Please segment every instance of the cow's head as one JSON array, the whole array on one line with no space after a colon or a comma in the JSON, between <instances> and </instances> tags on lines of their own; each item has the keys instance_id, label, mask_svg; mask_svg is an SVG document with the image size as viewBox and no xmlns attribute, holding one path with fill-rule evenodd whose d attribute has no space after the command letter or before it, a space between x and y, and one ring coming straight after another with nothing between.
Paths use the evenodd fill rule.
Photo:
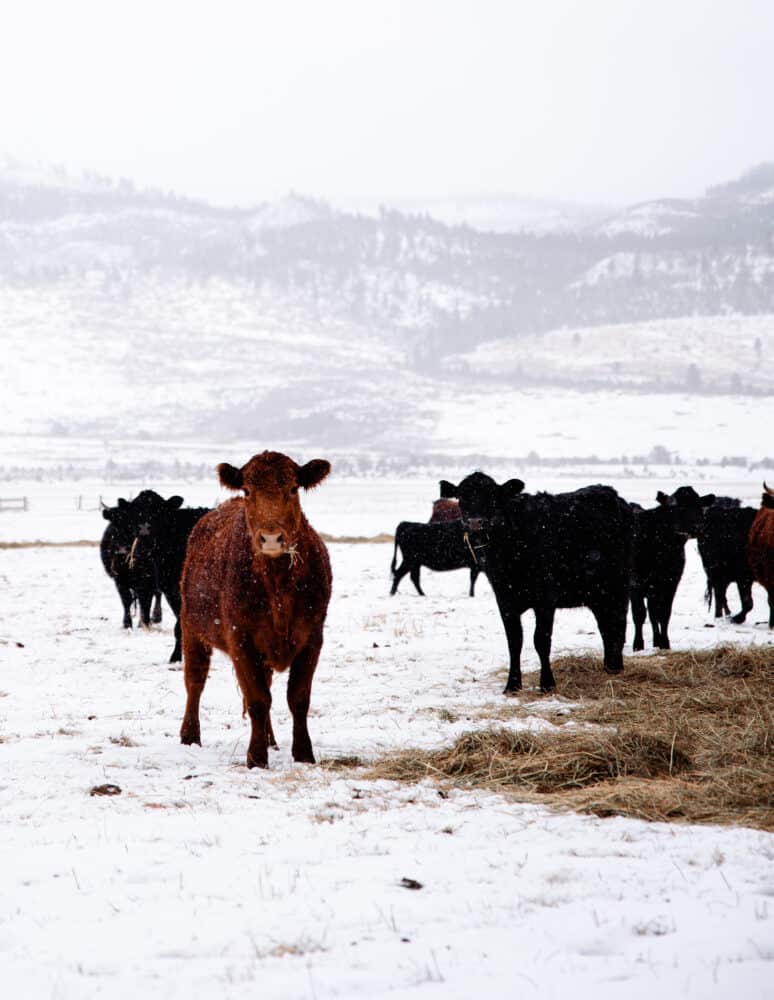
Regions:
<instances>
[{"instance_id":1,"label":"cow's head","mask_svg":"<svg viewBox=\"0 0 774 1000\"><path fill-rule=\"evenodd\" d=\"M669 513L669 521L671 526L676 533L686 537L696 537L702 526L704 513L716 500L714 493L701 496L690 486L684 486L678 488L673 494L667 495L659 490L656 498L660 506Z\"/></svg>"},{"instance_id":2,"label":"cow's head","mask_svg":"<svg viewBox=\"0 0 774 1000\"><path fill-rule=\"evenodd\" d=\"M511 501L524 490L524 482L518 479L512 479L502 484L497 484L492 478L481 472L476 472L463 479L457 486L443 479L440 483L441 498L458 498L463 524L470 545L479 564L483 567L486 557L485 552L491 528L504 523L506 511Z\"/></svg>"},{"instance_id":3,"label":"cow's head","mask_svg":"<svg viewBox=\"0 0 774 1000\"><path fill-rule=\"evenodd\" d=\"M169 530L170 520L174 514L183 505L184 498L175 494L166 500L153 490L144 490L131 503L135 539L134 550L135 557L146 556L153 556Z\"/></svg>"},{"instance_id":4,"label":"cow's head","mask_svg":"<svg viewBox=\"0 0 774 1000\"><path fill-rule=\"evenodd\" d=\"M243 491L246 521L254 552L271 558L294 553L300 531L305 522L298 495L300 488L309 489L319 484L330 472L330 462L316 458L302 466L280 453L266 451L253 457L240 469L226 463L217 466L221 484L228 489Z\"/></svg>"},{"instance_id":5,"label":"cow's head","mask_svg":"<svg viewBox=\"0 0 774 1000\"><path fill-rule=\"evenodd\" d=\"M102 502L101 507L103 518L109 522L113 529L111 547L113 563L117 559L124 562L128 562L133 540L130 506L130 502L123 498L119 498L115 507L109 507Z\"/></svg>"},{"instance_id":6,"label":"cow's head","mask_svg":"<svg viewBox=\"0 0 774 1000\"><path fill-rule=\"evenodd\" d=\"M102 514L103 518L118 528L127 525L129 520L128 514L129 502L124 498L118 498L117 503L115 507L109 507L103 503L101 505Z\"/></svg>"}]
</instances>

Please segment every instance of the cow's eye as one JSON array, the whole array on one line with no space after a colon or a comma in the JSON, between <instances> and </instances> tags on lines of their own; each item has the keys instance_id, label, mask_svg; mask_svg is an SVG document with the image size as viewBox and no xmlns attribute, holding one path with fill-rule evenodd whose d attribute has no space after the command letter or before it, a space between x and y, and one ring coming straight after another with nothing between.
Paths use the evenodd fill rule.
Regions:
<instances>
[{"instance_id":1,"label":"cow's eye","mask_svg":"<svg viewBox=\"0 0 774 1000\"><path fill-rule=\"evenodd\" d=\"M295 496L298 492L298 486L295 486L291 488L290 493Z\"/></svg>"}]
</instances>

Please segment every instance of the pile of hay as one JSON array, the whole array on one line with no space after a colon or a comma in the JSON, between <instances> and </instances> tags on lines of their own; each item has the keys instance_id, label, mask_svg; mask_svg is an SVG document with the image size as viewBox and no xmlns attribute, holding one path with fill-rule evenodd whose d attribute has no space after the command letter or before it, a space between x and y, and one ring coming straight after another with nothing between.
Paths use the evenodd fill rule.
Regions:
<instances>
[{"instance_id":1,"label":"pile of hay","mask_svg":"<svg viewBox=\"0 0 774 1000\"><path fill-rule=\"evenodd\" d=\"M576 704L569 726L538 733L493 728L462 735L451 747L435 751L403 751L384 758L370 770L369 777L413 781L428 777L469 788L484 788L559 807L602 815L624 815L648 819L743 825L774 831L774 646L742 648L722 646L709 651L670 654L627 660L623 675L612 679L603 675L597 658L581 656L558 658L553 664L561 694Z\"/></svg>"}]
</instances>

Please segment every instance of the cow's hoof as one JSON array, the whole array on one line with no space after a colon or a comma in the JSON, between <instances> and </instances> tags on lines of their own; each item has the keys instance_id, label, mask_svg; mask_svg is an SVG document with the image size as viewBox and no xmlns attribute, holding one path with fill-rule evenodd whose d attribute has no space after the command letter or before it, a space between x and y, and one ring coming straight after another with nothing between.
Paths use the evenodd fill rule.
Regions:
<instances>
[{"instance_id":1,"label":"cow's hoof","mask_svg":"<svg viewBox=\"0 0 774 1000\"><path fill-rule=\"evenodd\" d=\"M314 764L316 763L314 755L310 750L308 753L299 753L297 756L294 752L293 757L294 761L298 763L303 763Z\"/></svg>"},{"instance_id":2,"label":"cow's hoof","mask_svg":"<svg viewBox=\"0 0 774 1000\"><path fill-rule=\"evenodd\" d=\"M201 741L200 728L198 724L194 725L192 724L186 725L184 722L180 732L180 742L184 745L190 745L195 744L201 746Z\"/></svg>"},{"instance_id":3,"label":"cow's hoof","mask_svg":"<svg viewBox=\"0 0 774 1000\"><path fill-rule=\"evenodd\" d=\"M268 768L268 758L259 758L254 756L252 752L248 751L246 762L248 769L259 768L264 769Z\"/></svg>"},{"instance_id":4,"label":"cow's hoof","mask_svg":"<svg viewBox=\"0 0 774 1000\"><path fill-rule=\"evenodd\" d=\"M176 650L170 655L169 663L176 663L181 662L182 658L182 654Z\"/></svg>"},{"instance_id":5,"label":"cow's hoof","mask_svg":"<svg viewBox=\"0 0 774 1000\"><path fill-rule=\"evenodd\" d=\"M522 688L521 684L517 685L506 685L502 693L507 696L515 696L520 693Z\"/></svg>"},{"instance_id":6,"label":"cow's hoof","mask_svg":"<svg viewBox=\"0 0 774 1000\"><path fill-rule=\"evenodd\" d=\"M611 667L606 665L604 668L605 673L609 675L614 676L620 675L623 671L623 666L615 667Z\"/></svg>"},{"instance_id":7,"label":"cow's hoof","mask_svg":"<svg viewBox=\"0 0 774 1000\"><path fill-rule=\"evenodd\" d=\"M632 646L633 652L639 652L644 650L644 642L639 642L635 641Z\"/></svg>"}]
</instances>

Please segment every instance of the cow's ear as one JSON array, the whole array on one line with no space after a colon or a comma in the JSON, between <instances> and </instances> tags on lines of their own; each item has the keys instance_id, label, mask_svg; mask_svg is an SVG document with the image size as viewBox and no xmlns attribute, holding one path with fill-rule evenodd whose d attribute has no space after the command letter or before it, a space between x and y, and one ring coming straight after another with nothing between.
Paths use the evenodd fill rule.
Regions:
<instances>
[{"instance_id":1,"label":"cow's ear","mask_svg":"<svg viewBox=\"0 0 774 1000\"><path fill-rule=\"evenodd\" d=\"M716 494L708 494L700 497L700 503L702 507L708 507L712 506L715 502L716 498Z\"/></svg>"},{"instance_id":2,"label":"cow's ear","mask_svg":"<svg viewBox=\"0 0 774 1000\"><path fill-rule=\"evenodd\" d=\"M458 498L458 487L446 480L441 480L439 483L440 497L444 499Z\"/></svg>"},{"instance_id":3,"label":"cow's ear","mask_svg":"<svg viewBox=\"0 0 774 1000\"><path fill-rule=\"evenodd\" d=\"M227 463L220 463L217 468L220 483L226 488L234 490L238 490L243 488L243 475L241 470Z\"/></svg>"},{"instance_id":4,"label":"cow's ear","mask_svg":"<svg viewBox=\"0 0 774 1000\"><path fill-rule=\"evenodd\" d=\"M165 501L165 505L167 509L171 511L179 509L182 505L184 501L184 498L178 495L174 495L169 498Z\"/></svg>"},{"instance_id":5,"label":"cow's ear","mask_svg":"<svg viewBox=\"0 0 774 1000\"><path fill-rule=\"evenodd\" d=\"M523 491L525 485L524 482L519 479L512 479L498 487L501 499L507 501L512 499Z\"/></svg>"},{"instance_id":6,"label":"cow's ear","mask_svg":"<svg viewBox=\"0 0 774 1000\"><path fill-rule=\"evenodd\" d=\"M296 469L297 484L307 490L316 486L326 478L331 470L331 465L327 460L315 459Z\"/></svg>"},{"instance_id":7,"label":"cow's ear","mask_svg":"<svg viewBox=\"0 0 774 1000\"><path fill-rule=\"evenodd\" d=\"M667 506L669 503L670 497L662 491L658 491L656 498L657 502L662 506Z\"/></svg>"},{"instance_id":8,"label":"cow's ear","mask_svg":"<svg viewBox=\"0 0 774 1000\"><path fill-rule=\"evenodd\" d=\"M129 502L124 498L118 498L117 504L118 508L123 509L129 507Z\"/></svg>"},{"instance_id":9,"label":"cow's ear","mask_svg":"<svg viewBox=\"0 0 774 1000\"><path fill-rule=\"evenodd\" d=\"M113 509L103 506L102 511L102 515L104 519L108 521L112 521L113 515Z\"/></svg>"}]
</instances>

